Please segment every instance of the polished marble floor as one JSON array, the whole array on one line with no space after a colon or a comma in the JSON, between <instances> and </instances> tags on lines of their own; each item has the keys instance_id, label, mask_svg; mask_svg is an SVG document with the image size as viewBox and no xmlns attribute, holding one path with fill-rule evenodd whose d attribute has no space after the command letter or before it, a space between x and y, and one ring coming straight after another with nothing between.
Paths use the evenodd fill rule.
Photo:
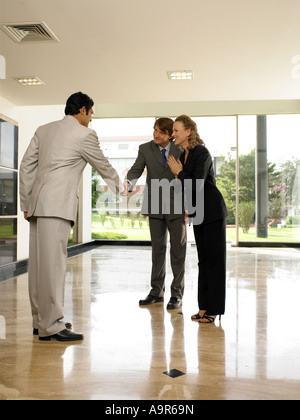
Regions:
<instances>
[{"instance_id":1,"label":"polished marble floor","mask_svg":"<svg viewBox=\"0 0 300 420\"><path fill-rule=\"evenodd\" d=\"M197 263L195 246L189 245L186 269L186 288L182 310L166 311L166 304L170 296L171 269L168 264L166 302L147 308L140 308L137 301L147 295L151 262L151 249L147 247L102 247L69 259L66 283L65 310L66 320L71 321L75 330L85 332L85 341L75 344L40 342L32 334L29 303L27 293L27 274L0 283L0 400L27 399L167 400L246 399L300 399L300 338L299 315L300 283L300 251L292 249L252 249L228 247L227 280L227 303L225 316L214 325L198 325L189 319L197 309Z\"/></svg>"}]
</instances>

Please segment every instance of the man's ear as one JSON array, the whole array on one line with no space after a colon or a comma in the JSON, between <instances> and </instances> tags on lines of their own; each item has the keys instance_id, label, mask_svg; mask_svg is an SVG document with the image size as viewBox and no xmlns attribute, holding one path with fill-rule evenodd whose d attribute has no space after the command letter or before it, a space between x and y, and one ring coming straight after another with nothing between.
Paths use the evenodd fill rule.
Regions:
<instances>
[{"instance_id":1,"label":"man's ear","mask_svg":"<svg viewBox=\"0 0 300 420\"><path fill-rule=\"evenodd\" d=\"M81 109L80 107L80 114L84 116L88 114L86 112L86 108L84 105Z\"/></svg>"}]
</instances>

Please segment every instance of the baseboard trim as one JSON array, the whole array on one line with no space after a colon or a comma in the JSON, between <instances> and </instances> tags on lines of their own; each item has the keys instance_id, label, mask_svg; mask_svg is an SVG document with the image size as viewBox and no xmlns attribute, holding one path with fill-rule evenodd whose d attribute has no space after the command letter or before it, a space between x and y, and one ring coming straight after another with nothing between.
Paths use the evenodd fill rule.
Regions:
<instances>
[{"instance_id":1,"label":"baseboard trim","mask_svg":"<svg viewBox=\"0 0 300 420\"><path fill-rule=\"evenodd\" d=\"M151 246L151 241L141 241L119 240L94 240L89 242L81 244L69 246L67 251L68 253L68 258L76 256L82 253L90 251L94 249L105 245L124 246ZM28 259L18 261L14 262L0 266L0 282L11 279L28 272Z\"/></svg>"}]
</instances>

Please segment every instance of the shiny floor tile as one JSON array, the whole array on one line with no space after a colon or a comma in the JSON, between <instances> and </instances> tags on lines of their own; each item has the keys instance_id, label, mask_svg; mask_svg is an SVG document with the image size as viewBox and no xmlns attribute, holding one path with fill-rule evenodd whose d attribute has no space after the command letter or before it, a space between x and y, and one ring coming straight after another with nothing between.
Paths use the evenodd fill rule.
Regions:
<instances>
[{"instance_id":1,"label":"shiny floor tile","mask_svg":"<svg viewBox=\"0 0 300 420\"><path fill-rule=\"evenodd\" d=\"M151 249L147 247L102 247L69 259L66 281L65 308L65 319L72 322L75 331L81 331L86 335L83 342L72 344L54 342L41 342L32 333L30 311L27 290L27 274L0 283L0 399L48 399L153 400L258 399L300 399L300 331L297 320L300 291L300 251L291 249L266 249L228 248L226 314L213 325L199 325L189 319L197 310L197 260L195 247L189 245L186 266L186 285L182 309L173 311L165 310L170 294L171 270L168 262L165 302L142 308L137 303L148 294L151 268ZM164 373L178 371L185 374L173 378Z\"/></svg>"}]
</instances>

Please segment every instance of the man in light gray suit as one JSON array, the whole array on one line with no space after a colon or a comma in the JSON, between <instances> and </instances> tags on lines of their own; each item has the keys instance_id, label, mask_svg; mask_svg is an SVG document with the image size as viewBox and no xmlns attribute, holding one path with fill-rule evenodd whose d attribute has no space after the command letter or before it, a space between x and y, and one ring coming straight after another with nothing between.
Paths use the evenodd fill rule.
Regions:
<instances>
[{"instance_id":1,"label":"man in light gray suit","mask_svg":"<svg viewBox=\"0 0 300 420\"><path fill-rule=\"evenodd\" d=\"M181 307L184 288L184 281L186 246L186 229L184 217L184 206L178 206L177 212L173 204L180 199L174 197L174 190L172 186L165 194L159 184L168 186L174 180L174 176L167 164L167 158L169 154L178 159L183 151L172 142L173 120L169 118L159 118L155 123L153 140L140 146L137 159L127 174L125 184L130 192L133 188L146 167L147 177L142 209L142 214L148 215L152 246L152 258L151 291L147 297L139 302L141 306L154 304L164 300L166 268L166 254L168 231L170 235L170 250L173 279L171 286L171 297L166 309L177 309Z\"/></svg>"},{"instance_id":2,"label":"man in light gray suit","mask_svg":"<svg viewBox=\"0 0 300 420\"><path fill-rule=\"evenodd\" d=\"M65 112L66 116L61 120L39 127L36 132L23 158L20 169L20 197L21 209L26 220L30 221L29 280L29 293L32 311L34 334L39 334L40 341L50 341L54 339L60 341L75 341L83 339L83 335L68 330L65 323L61 321L64 317L64 295L68 240L71 228L76 219L78 203L78 188L82 173L87 163L91 164L99 173L108 185L115 193L124 193L124 187L117 173L104 156L100 148L96 132L88 128L93 112L94 101L82 92L77 92L69 97L66 104Z\"/></svg>"}]
</instances>

